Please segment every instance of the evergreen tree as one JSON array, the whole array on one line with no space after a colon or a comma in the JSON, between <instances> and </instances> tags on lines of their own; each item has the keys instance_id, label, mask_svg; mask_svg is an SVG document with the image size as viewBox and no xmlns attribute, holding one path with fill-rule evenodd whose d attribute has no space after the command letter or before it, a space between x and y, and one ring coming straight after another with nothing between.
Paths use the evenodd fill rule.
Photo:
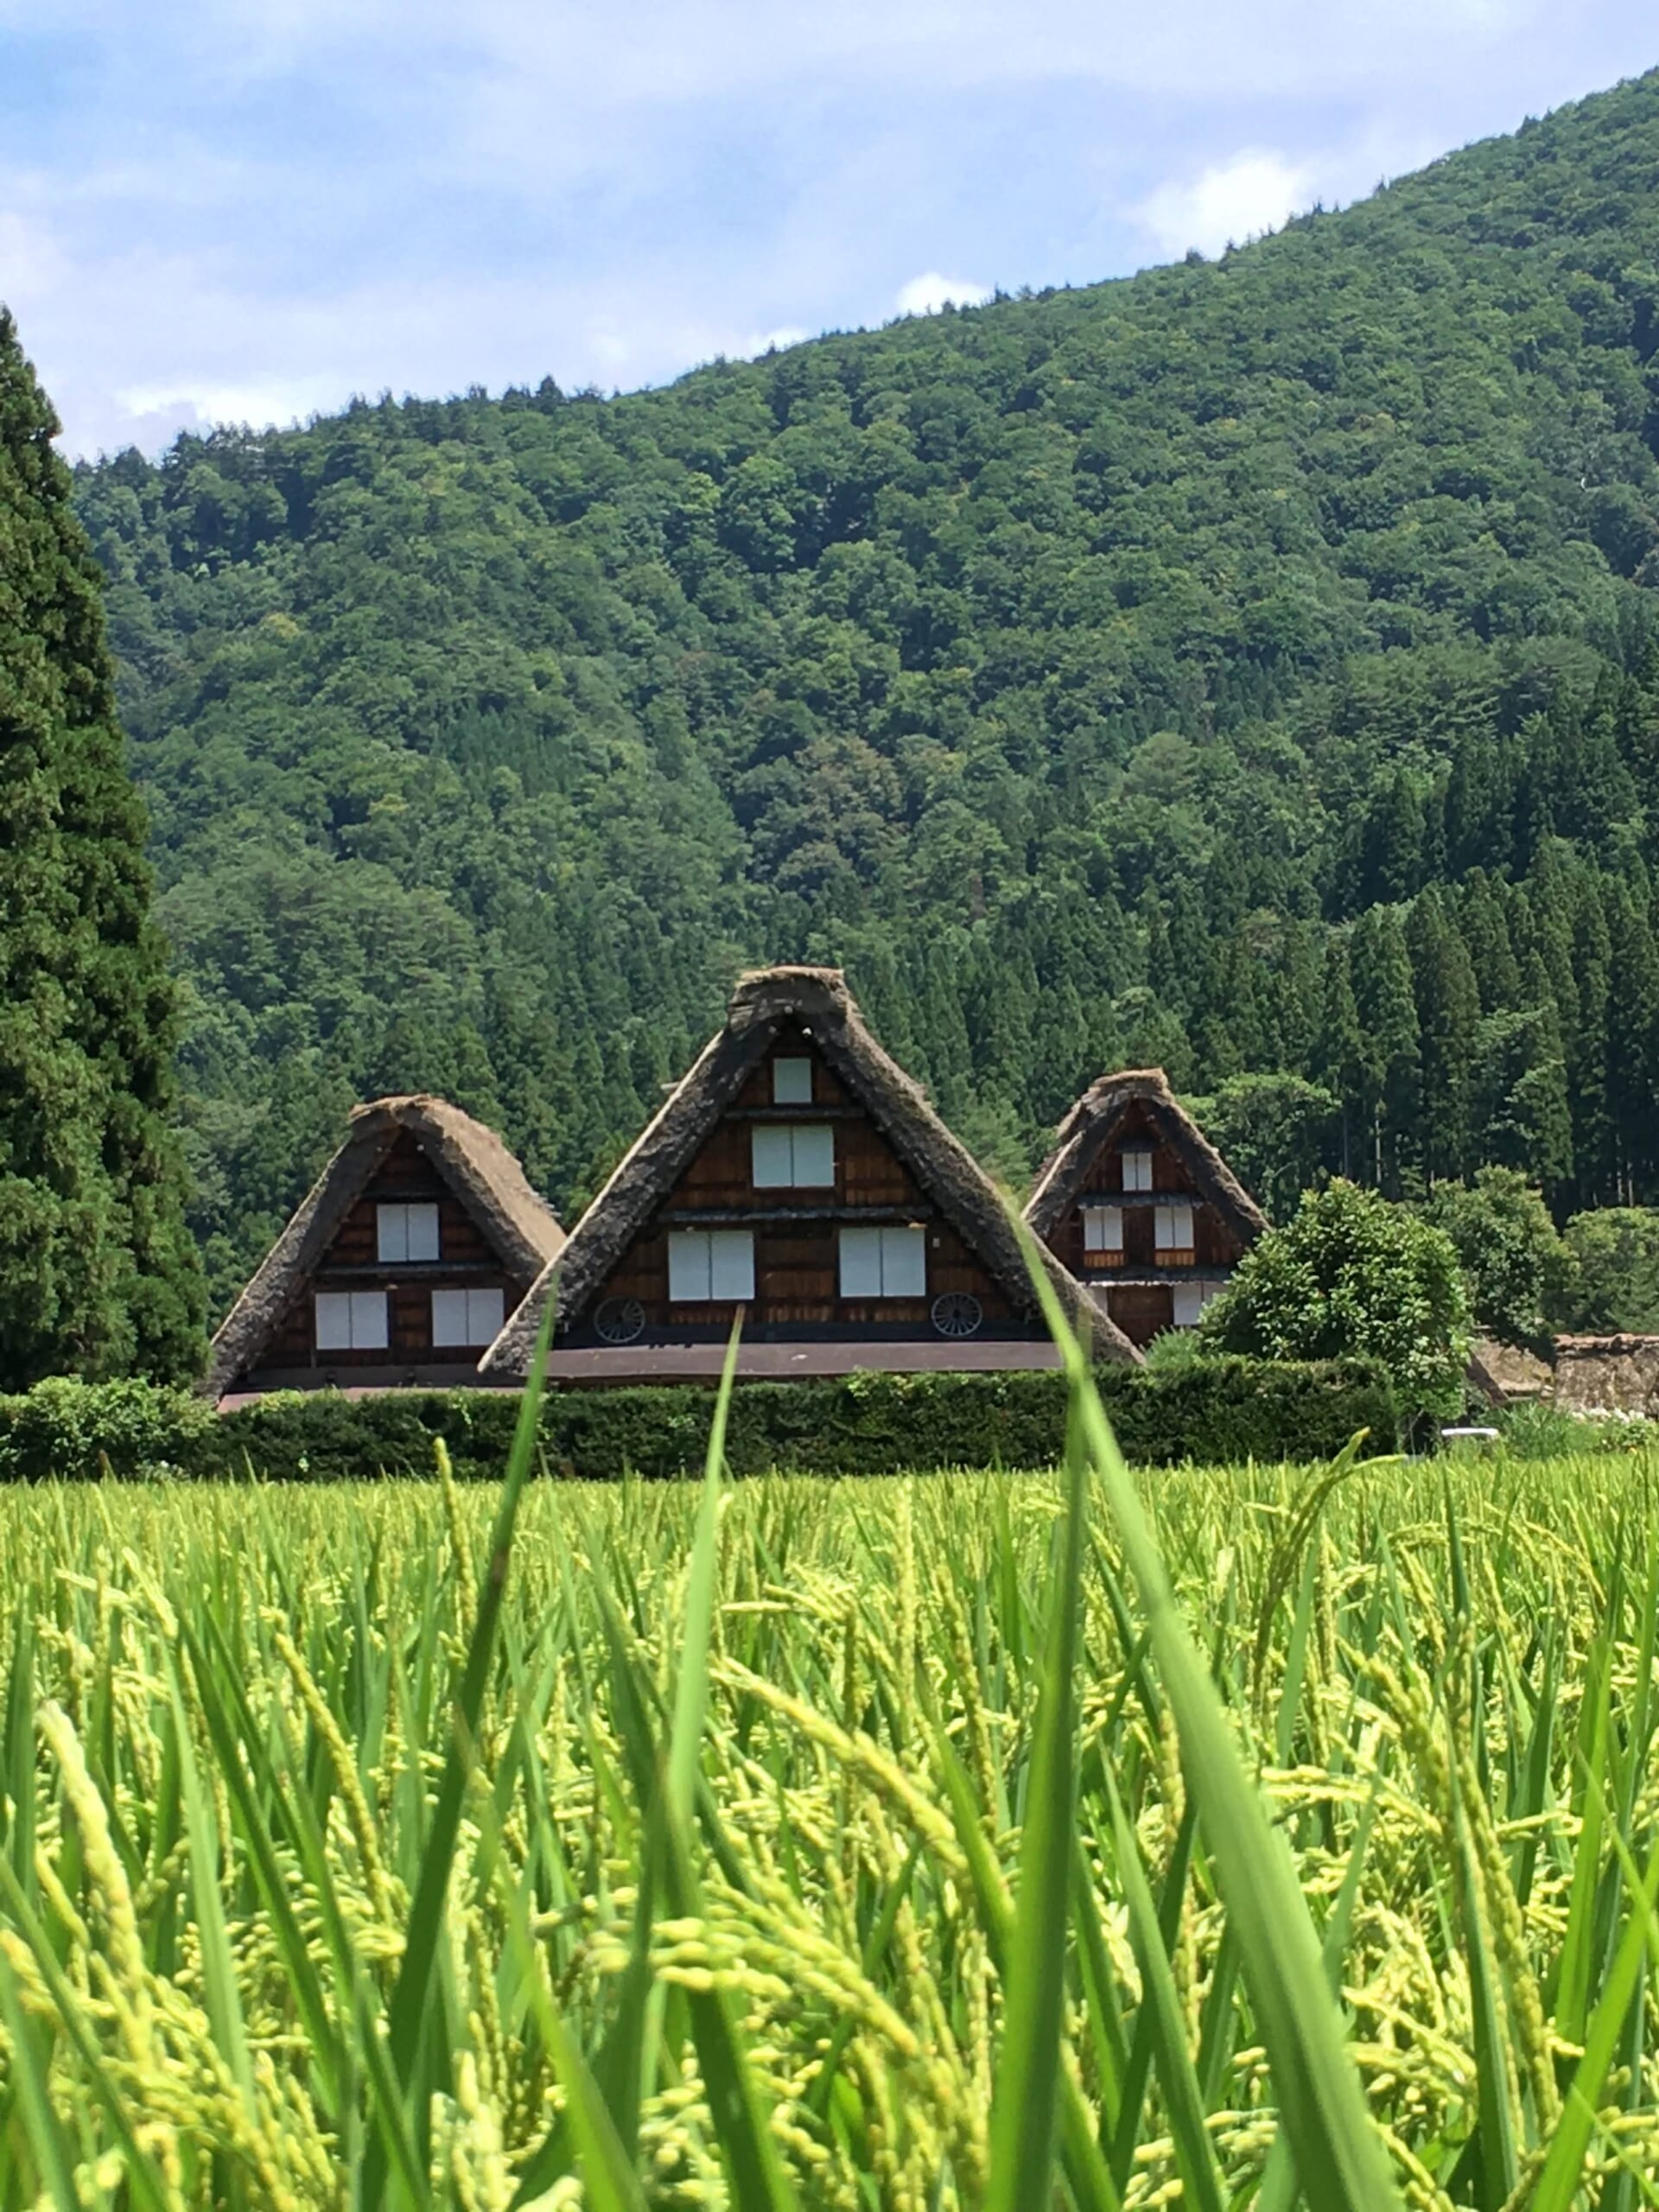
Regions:
<instances>
[{"instance_id":1,"label":"evergreen tree","mask_svg":"<svg viewBox=\"0 0 1659 2212\"><path fill-rule=\"evenodd\" d=\"M1461 935L1448 923L1439 893L1430 888L1414 902L1406 925L1421 1044L1421 1078L1419 1148L1428 1182L1461 1176L1471 1164L1470 1103L1473 1053L1481 1005L1473 970Z\"/></svg>"},{"instance_id":2,"label":"evergreen tree","mask_svg":"<svg viewBox=\"0 0 1659 2212\"><path fill-rule=\"evenodd\" d=\"M203 1294L199 1259L185 1224L182 1156L169 1127L175 1008L161 941L151 923L142 810L125 769L96 569L70 505L71 476L49 444L59 428L4 310L0 310L0 1389L22 1389L46 1374L188 1376L200 1360Z\"/></svg>"},{"instance_id":3,"label":"evergreen tree","mask_svg":"<svg viewBox=\"0 0 1659 2212\"><path fill-rule=\"evenodd\" d=\"M1416 1123L1421 1066L1421 1044L1410 959L1399 913L1392 907L1376 907L1362 916L1353 932L1351 956L1354 996L1362 1041L1363 1096L1370 1128L1371 1154L1365 1167L1377 1185L1390 1198L1402 1195Z\"/></svg>"}]
</instances>

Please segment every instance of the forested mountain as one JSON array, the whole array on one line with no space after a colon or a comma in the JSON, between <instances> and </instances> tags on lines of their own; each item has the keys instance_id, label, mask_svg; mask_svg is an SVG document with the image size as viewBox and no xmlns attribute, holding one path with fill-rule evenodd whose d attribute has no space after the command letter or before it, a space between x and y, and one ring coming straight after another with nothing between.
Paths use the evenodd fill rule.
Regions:
<instances>
[{"instance_id":1,"label":"forested mountain","mask_svg":"<svg viewBox=\"0 0 1659 2212\"><path fill-rule=\"evenodd\" d=\"M1112 1063L1160 1060L1180 1087L1289 1116L1294 1141L1398 1192L1497 1160L1527 1168L1561 1208L1659 1194L1659 73L1221 257L807 344L630 397L539 391L359 405L300 430L181 438L158 467L131 453L80 473L79 508L107 574L122 693L188 1008L183 1062L200 1225L220 1298L315 1170L351 1096L389 1087L435 1087L499 1124L556 1199L574 1207L712 1026L741 963L792 956L844 962L882 1037L992 1161L1017 1173L1080 1085Z\"/></svg>"}]
</instances>

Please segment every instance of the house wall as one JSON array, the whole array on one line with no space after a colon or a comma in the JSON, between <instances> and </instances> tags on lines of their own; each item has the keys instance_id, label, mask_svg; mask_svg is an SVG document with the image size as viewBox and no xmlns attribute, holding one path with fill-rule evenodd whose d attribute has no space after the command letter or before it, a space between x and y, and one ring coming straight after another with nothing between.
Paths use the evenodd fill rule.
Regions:
<instances>
[{"instance_id":1,"label":"house wall","mask_svg":"<svg viewBox=\"0 0 1659 2212\"><path fill-rule=\"evenodd\" d=\"M689 1228L750 1229L754 1236L755 1299L747 1310L746 1336L777 1330L857 1336L876 1332L933 1335L931 1302L945 1292L963 1292L980 1300L984 1329L1025 1332L1026 1323L953 1228L939 1217L876 1126L802 1033L785 1032L755 1069L643 1234L606 1282L575 1335L583 1340L593 1332L593 1315L610 1300L639 1300L653 1338L729 1330L735 1309L733 1302L670 1303L668 1239L672 1230ZM927 1274L925 1297L842 1300L839 1289L838 1230L842 1225L912 1224L925 1227ZM827 1123L834 1131L835 1181L821 1187L757 1189L753 1178L752 1131L766 1122ZM811 1102L781 1107L772 1103L772 1063L779 1058L811 1059Z\"/></svg>"},{"instance_id":2,"label":"house wall","mask_svg":"<svg viewBox=\"0 0 1659 2212\"><path fill-rule=\"evenodd\" d=\"M403 1130L340 1225L312 1277L299 1288L244 1387L270 1387L336 1376L342 1384L395 1370L399 1379L410 1371L433 1382L469 1376L483 1348L433 1345L430 1295L435 1288L500 1288L505 1315L511 1315L526 1288L507 1273L472 1215L443 1179L412 1132ZM390 1295L387 1349L316 1349L314 1298L317 1291L383 1290ZM436 1202L439 1217L439 1259L436 1262L383 1263L378 1258L378 1205L398 1202Z\"/></svg>"},{"instance_id":3,"label":"house wall","mask_svg":"<svg viewBox=\"0 0 1659 2212\"><path fill-rule=\"evenodd\" d=\"M1078 1279L1105 1286L1110 1315L1133 1342L1141 1344L1173 1323L1173 1287L1181 1281L1224 1281L1243 1255L1244 1244L1214 1206L1202 1197L1181 1155L1157 1135L1142 1107L1136 1103L1103 1142L1084 1174L1077 1195L1046 1241L1057 1257ZM1085 1205L1104 1199L1122 1205L1123 1249L1121 1262L1106 1265L1106 1255L1085 1250L1083 1214ZM1192 1204L1194 1242L1190 1259L1156 1251L1155 1216L1158 1200L1184 1197ZM1147 1147L1153 1152L1152 1189L1148 1193L1123 1191L1122 1152Z\"/></svg>"}]
</instances>

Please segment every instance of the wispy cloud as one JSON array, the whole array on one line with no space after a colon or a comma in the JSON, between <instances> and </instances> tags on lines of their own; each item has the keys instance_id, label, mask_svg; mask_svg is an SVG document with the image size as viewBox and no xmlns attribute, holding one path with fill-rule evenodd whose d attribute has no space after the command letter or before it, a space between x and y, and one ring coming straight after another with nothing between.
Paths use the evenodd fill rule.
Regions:
<instances>
[{"instance_id":1,"label":"wispy cloud","mask_svg":"<svg viewBox=\"0 0 1659 2212\"><path fill-rule=\"evenodd\" d=\"M1085 281L1277 225L1294 207L1351 199L1387 173L1648 65L1653 30L1644 0L1185 0L1161 10L1103 11L1096 0L841 0L836 8L780 9L770 0L0 0L0 283L80 452L224 416L285 418L381 390L436 391L556 376L566 386L658 382L697 362L985 296L987 273L1011 287Z\"/></svg>"}]
</instances>

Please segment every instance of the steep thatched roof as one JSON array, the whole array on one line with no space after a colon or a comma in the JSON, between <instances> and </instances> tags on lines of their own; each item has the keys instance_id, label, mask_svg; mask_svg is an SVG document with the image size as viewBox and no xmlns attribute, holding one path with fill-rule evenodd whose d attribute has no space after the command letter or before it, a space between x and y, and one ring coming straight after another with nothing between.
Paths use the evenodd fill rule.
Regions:
<instances>
[{"instance_id":1,"label":"steep thatched roof","mask_svg":"<svg viewBox=\"0 0 1659 2212\"><path fill-rule=\"evenodd\" d=\"M630 1247L640 1236L782 1028L802 1027L853 1098L863 1107L918 1185L969 1244L1020 1312L1033 1315L1038 1308L1018 1240L994 1185L968 1151L944 1124L918 1084L900 1070L870 1034L839 970L792 966L758 970L739 978L726 1020L619 1166L576 1226L556 1266L559 1325L567 1329L584 1315ZM482 1376L505 1381L526 1372L556 1270L550 1266L480 1363ZM1128 1361L1140 1357L1092 1295L1045 1252L1042 1260L1069 1313L1082 1317L1100 1357Z\"/></svg>"},{"instance_id":2,"label":"steep thatched roof","mask_svg":"<svg viewBox=\"0 0 1659 2212\"><path fill-rule=\"evenodd\" d=\"M1072 1106L1057 1130L1054 1147L1040 1170L1026 1210L1026 1220L1038 1236L1052 1236L1077 1197L1088 1172L1102 1151L1112 1143L1135 1106L1140 1107L1149 1127L1182 1160L1197 1189L1245 1244L1252 1243L1268 1225L1267 1219L1172 1092L1163 1069L1126 1070L1099 1077Z\"/></svg>"},{"instance_id":3,"label":"steep thatched roof","mask_svg":"<svg viewBox=\"0 0 1659 2212\"><path fill-rule=\"evenodd\" d=\"M219 1396L252 1366L348 1213L404 1130L415 1135L436 1170L471 1214L510 1277L527 1287L564 1246L566 1237L551 1207L530 1186L518 1161L491 1129L443 1099L422 1094L384 1098L353 1109L348 1135L290 1219L214 1337L206 1389Z\"/></svg>"}]
</instances>

